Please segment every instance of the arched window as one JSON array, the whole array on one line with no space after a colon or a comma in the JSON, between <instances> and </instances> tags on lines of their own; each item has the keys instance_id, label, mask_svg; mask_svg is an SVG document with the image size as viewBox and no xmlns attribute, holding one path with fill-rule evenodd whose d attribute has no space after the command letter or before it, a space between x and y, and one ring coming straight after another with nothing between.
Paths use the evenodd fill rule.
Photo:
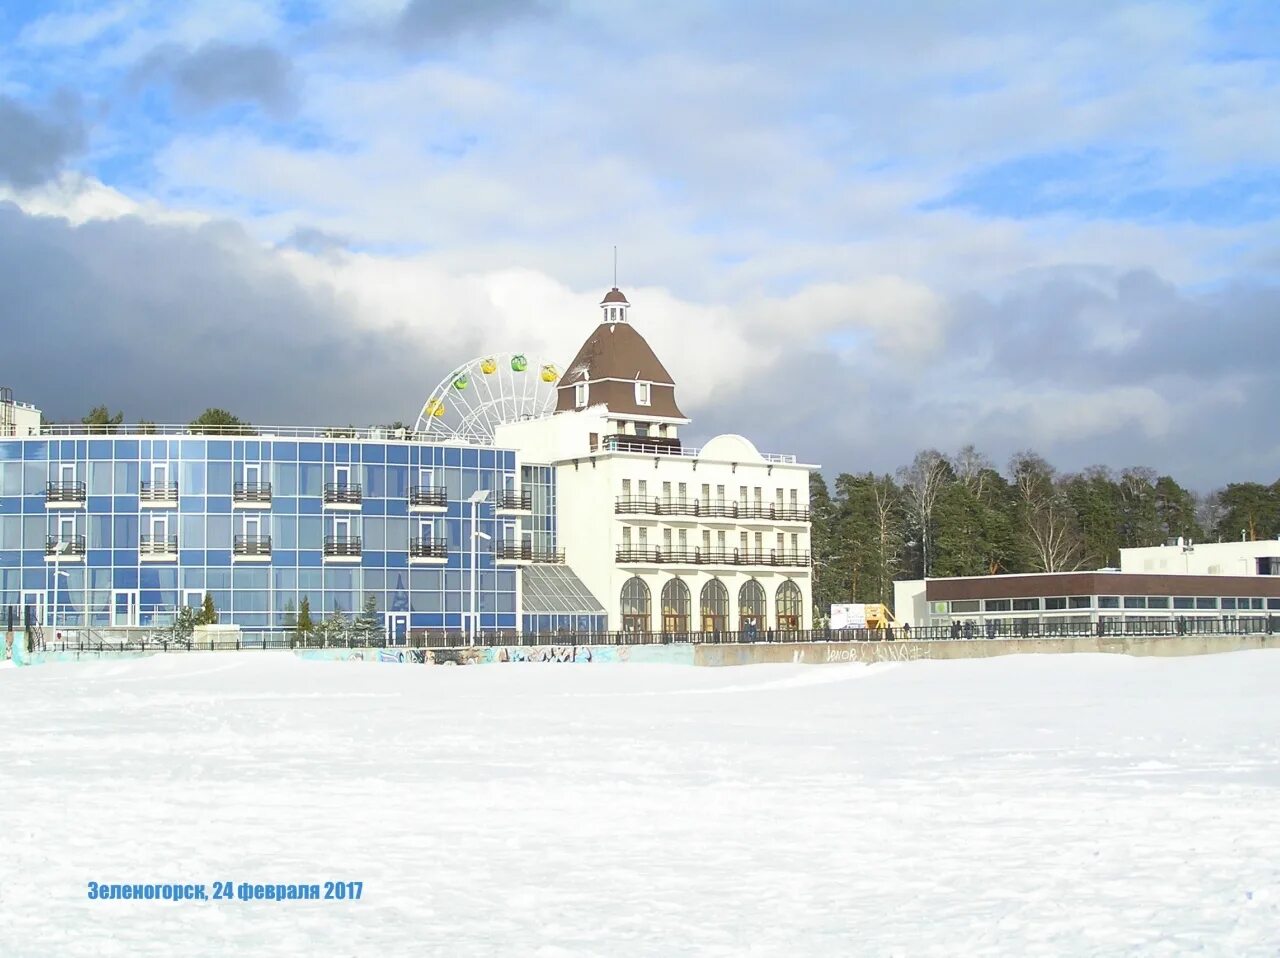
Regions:
<instances>
[{"instance_id":1,"label":"arched window","mask_svg":"<svg viewBox=\"0 0 1280 958\"><path fill-rule=\"evenodd\" d=\"M766 627L766 597L764 589L757 580L751 579L744 583L739 592L739 631L759 630Z\"/></svg>"},{"instance_id":2,"label":"arched window","mask_svg":"<svg viewBox=\"0 0 1280 958\"><path fill-rule=\"evenodd\" d=\"M702 631L709 632L726 631L728 626L728 617L729 597L727 588L717 579L711 579L702 588L700 598L700 607Z\"/></svg>"},{"instance_id":3,"label":"arched window","mask_svg":"<svg viewBox=\"0 0 1280 958\"><path fill-rule=\"evenodd\" d=\"M782 630L797 630L801 628L803 599L801 591L794 581L788 580L779 585L776 595L776 607L777 629Z\"/></svg>"},{"instance_id":4,"label":"arched window","mask_svg":"<svg viewBox=\"0 0 1280 958\"><path fill-rule=\"evenodd\" d=\"M625 582L621 591L621 611L622 627L624 632L649 632L651 627L651 601L649 588L640 577L634 576Z\"/></svg>"},{"instance_id":5,"label":"arched window","mask_svg":"<svg viewBox=\"0 0 1280 958\"><path fill-rule=\"evenodd\" d=\"M690 631L691 596L687 585L680 578L672 578L663 587L661 597L663 620L662 631L670 633L684 633Z\"/></svg>"}]
</instances>

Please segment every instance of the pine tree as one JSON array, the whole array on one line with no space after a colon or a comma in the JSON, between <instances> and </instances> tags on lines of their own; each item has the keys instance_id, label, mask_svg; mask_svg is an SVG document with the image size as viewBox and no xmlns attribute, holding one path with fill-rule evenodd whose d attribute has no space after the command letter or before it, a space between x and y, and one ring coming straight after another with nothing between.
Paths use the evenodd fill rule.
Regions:
<instances>
[{"instance_id":1,"label":"pine tree","mask_svg":"<svg viewBox=\"0 0 1280 958\"><path fill-rule=\"evenodd\" d=\"M218 616L211 593L206 592L203 601L201 609L196 619L196 624L201 625L213 625L218 623Z\"/></svg>"},{"instance_id":2,"label":"pine tree","mask_svg":"<svg viewBox=\"0 0 1280 958\"><path fill-rule=\"evenodd\" d=\"M363 645L372 645L377 644L383 633L382 623L377 607L377 597L371 594L366 596L362 610L352 624L353 637Z\"/></svg>"},{"instance_id":3,"label":"pine tree","mask_svg":"<svg viewBox=\"0 0 1280 958\"><path fill-rule=\"evenodd\" d=\"M306 638L314 632L315 626L312 619L309 604L309 598L304 595L299 605L296 621L295 631L299 639Z\"/></svg>"}]
</instances>

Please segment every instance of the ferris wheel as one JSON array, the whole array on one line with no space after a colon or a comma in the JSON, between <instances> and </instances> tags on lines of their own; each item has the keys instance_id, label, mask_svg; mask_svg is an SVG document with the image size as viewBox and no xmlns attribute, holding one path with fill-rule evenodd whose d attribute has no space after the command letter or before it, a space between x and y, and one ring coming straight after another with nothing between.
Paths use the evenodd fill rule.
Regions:
<instances>
[{"instance_id":1,"label":"ferris wheel","mask_svg":"<svg viewBox=\"0 0 1280 958\"><path fill-rule=\"evenodd\" d=\"M490 444L494 441L496 425L549 415L554 410L560 371L554 364L532 360L522 353L496 353L468 361L450 372L432 391L421 409L414 430L438 438Z\"/></svg>"}]
</instances>

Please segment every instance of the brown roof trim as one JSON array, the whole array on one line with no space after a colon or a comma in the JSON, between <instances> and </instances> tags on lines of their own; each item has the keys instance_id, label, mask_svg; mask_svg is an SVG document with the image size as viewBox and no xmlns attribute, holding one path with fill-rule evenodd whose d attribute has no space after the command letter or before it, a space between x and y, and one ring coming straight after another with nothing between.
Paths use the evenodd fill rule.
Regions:
<instances>
[{"instance_id":1,"label":"brown roof trim","mask_svg":"<svg viewBox=\"0 0 1280 958\"><path fill-rule=\"evenodd\" d=\"M601 302L602 305L614 303L621 303L630 305L624 294L616 287L613 287L610 291L607 292Z\"/></svg>"},{"instance_id":2,"label":"brown roof trim","mask_svg":"<svg viewBox=\"0 0 1280 958\"><path fill-rule=\"evenodd\" d=\"M927 580L925 589L926 601L966 599L1041 597L1084 595L1235 596L1280 598L1280 577L1087 572L994 576Z\"/></svg>"}]
</instances>

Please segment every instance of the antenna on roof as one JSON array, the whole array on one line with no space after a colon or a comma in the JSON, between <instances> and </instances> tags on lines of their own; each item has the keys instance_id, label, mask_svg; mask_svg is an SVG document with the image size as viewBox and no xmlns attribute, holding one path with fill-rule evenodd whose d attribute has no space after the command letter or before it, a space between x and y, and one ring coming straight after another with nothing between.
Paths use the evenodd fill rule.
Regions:
<instances>
[{"instance_id":1,"label":"antenna on roof","mask_svg":"<svg viewBox=\"0 0 1280 958\"><path fill-rule=\"evenodd\" d=\"M614 244L613 251L614 255L613 284L613 288L617 289L617 246Z\"/></svg>"}]
</instances>

